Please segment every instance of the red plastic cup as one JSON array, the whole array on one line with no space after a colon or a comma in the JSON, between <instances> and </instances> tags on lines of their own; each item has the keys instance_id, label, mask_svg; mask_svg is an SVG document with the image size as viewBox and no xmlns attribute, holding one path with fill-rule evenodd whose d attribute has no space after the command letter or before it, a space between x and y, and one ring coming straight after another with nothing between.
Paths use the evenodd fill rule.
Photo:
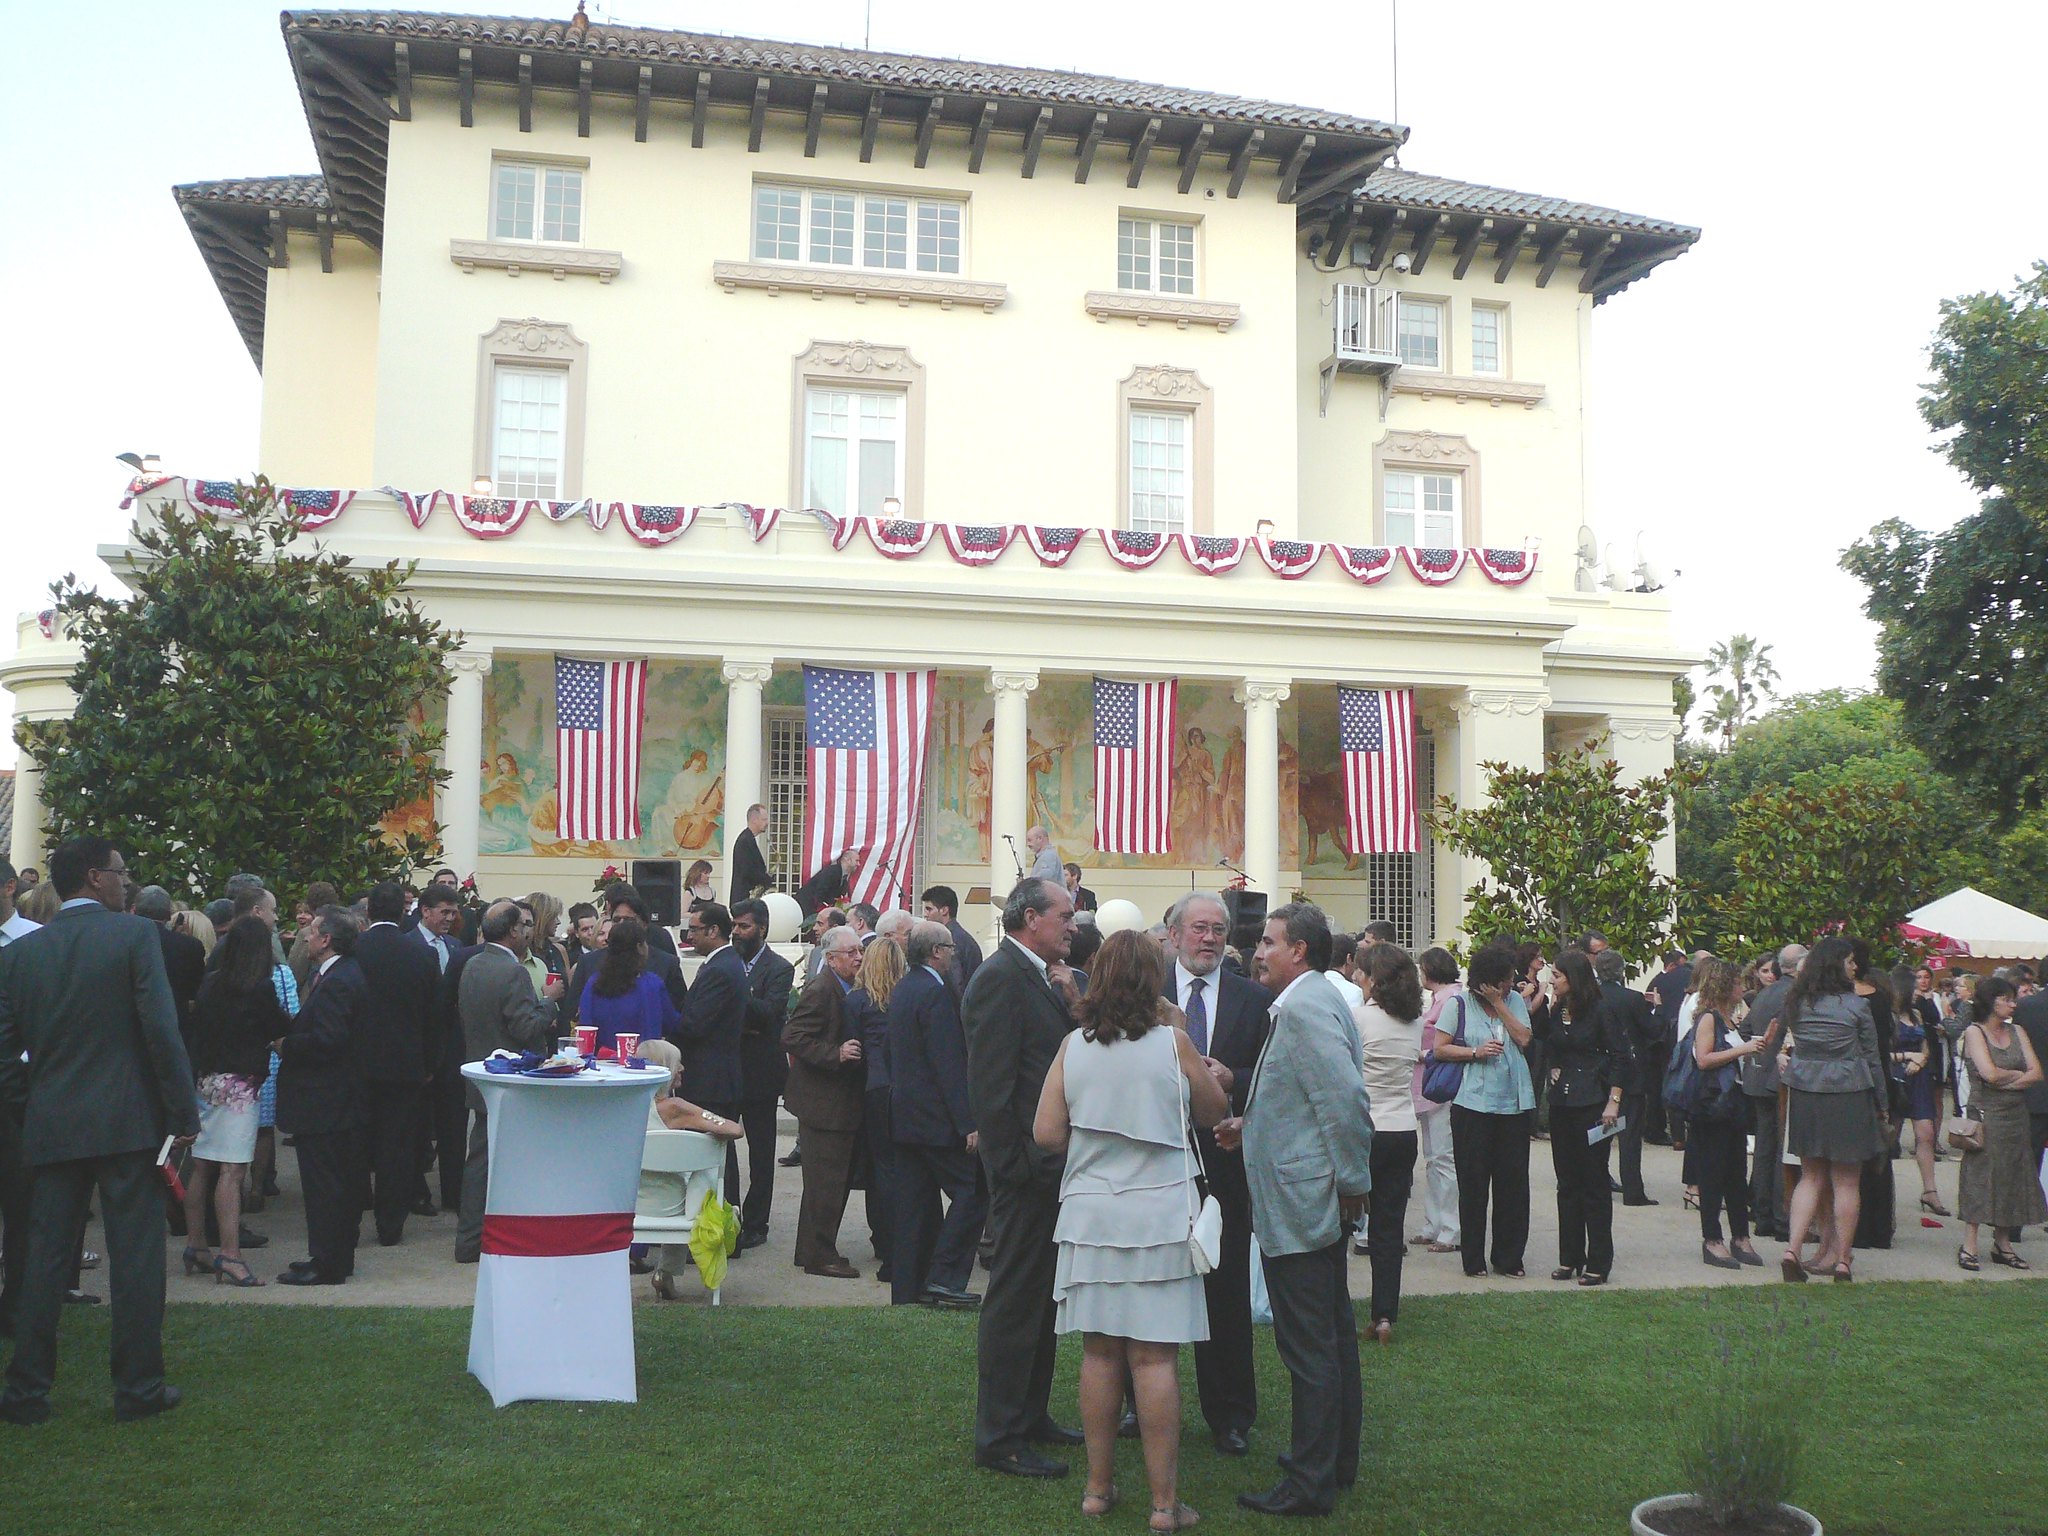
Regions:
<instances>
[{"instance_id":1,"label":"red plastic cup","mask_svg":"<svg viewBox=\"0 0 2048 1536\"><path fill-rule=\"evenodd\" d=\"M598 1045L599 1029L593 1025L588 1026L580 1025L575 1026L576 1046L578 1053L588 1058L595 1056Z\"/></svg>"},{"instance_id":2,"label":"red plastic cup","mask_svg":"<svg viewBox=\"0 0 2048 1536\"><path fill-rule=\"evenodd\" d=\"M637 1054L641 1037L636 1033L617 1033L615 1049L617 1058L622 1064Z\"/></svg>"}]
</instances>

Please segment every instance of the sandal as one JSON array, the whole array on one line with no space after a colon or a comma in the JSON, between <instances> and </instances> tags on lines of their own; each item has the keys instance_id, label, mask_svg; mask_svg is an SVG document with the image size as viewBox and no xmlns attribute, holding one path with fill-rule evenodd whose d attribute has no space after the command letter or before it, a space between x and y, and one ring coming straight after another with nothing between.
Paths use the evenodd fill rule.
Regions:
<instances>
[{"instance_id":1,"label":"sandal","mask_svg":"<svg viewBox=\"0 0 2048 1536\"><path fill-rule=\"evenodd\" d=\"M1942 1203L1937 1192L1928 1192L1920 1197L1919 1206L1921 1210L1937 1216L1951 1216L1952 1212Z\"/></svg>"},{"instance_id":2,"label":"sandal","mask_svg":"<svg viewBox=\"0 0 2048 1536\"><path fill-rule=\"evenodd\" d=\"M214 1259L207 1249L187 1246L182 1251L183 1272L187 1275L214 1272Z\"/></svg>"},{"instance_id":3,"label":"sandal","mask_svg":"<svg viewBox=\"0 0 2048 1536\"><path fill-rule=\"evenodd\" d=\"M2002 1265L2019 1270L2029 1270L2031 1265L2010 1248L1995 1245L1991 1256L1994 1264Z\"/></svg>"},{"instance_id":4,"label":"sandal","mask_svg":"<svg viewBox=\"0 0 2048 1536\"><path fill-rule=\"evenodd\" d=\"M1781 1273L1783 1280L1789 1283L1804 1283L1809 1278L1806 1269L1800 1260L1798 1249L1787 1249L1781 1261Z\"/></svg>"},{"instance_id":5,"label":"sandal","mask_svg":"<svg viewBox=\"0 0 2048 1536\"><path fill-rule=\"evenodd\" d=\"M1118 1491L1113 1483L1107 1493L1097 1493L1085 1490L1081 1503L1081 1515L1091 1518L1099 1518L1106 1515L1115 1508L1119 1500Z\"/></svg>"},{"instance_id":6,"label":"sandal","mask_svg":"<svg viewBox=\"0 0 2048 1536\"><path fill-rule=\"evenodd\" d=\"M1457 1253L1462 1250L1459 1245L1437 1241L1430 1241L1427 1245L1427 1251L1433 1254L1442 1254Z\"/></svg>"},{"instance_id":7,"label":"sandal","mask_svg":"<svg viewBox=\"0 0 2048 1536\"><path fill-rule=\"evenodd\" d=\"M1833 1266L1833 1283L1852 1283L1853 1277L1850 1261L1843 1261Z\"/></svg>"},{"instance_id":8,"label":"sandal","mask_svg":"<svg viewBox=\"0 0 2048 1536\"><path fill-rule=\"evenodd\" d=\"M1188 1529L1199 1523L1200 1515L1184 1502L1177 1502L1171 1507L1153 1506L1148 1521L1148 1529L1154 1532L1167 1533ZM1162 1516L1167 1523L1160 1523Z\"/></svg>"},{"instance_id":9,"label":"sandal","mask_svg":"<svg viewBox=\"0 0 2048 1536\"><path fill-rule=\"evenodd\" d=\"M1697 1211L1699 1207L1699 1197L1697 1191L1688 1190L1684 1192L1682 1204L1684 1209Z\"/></svg>"},{"instance_id":10,"label":"sandal","mask_svg":"<svg viewBox=\"0 0 2048 1536\"><path fill-rule=\"evenodd\" d=\"M213 1262L213 1268L217 1285L224 1284L241 1288L260 1287L265 1283L255 1276L248 1266L245 1260L217 1254ZM230 1266L240 1269L239 1275L233 1272Z\"/></svg>"},{"instance_id":11,"label":"sandal","mask_svg":"<svg viewBox=\"0 0 2048 1536\"><path fill-rule=\"evenodd\" d=\"M1977 1255L1968 1251L1965 1247L1958 1246L1957 1255L1958 1267L1969 1272L1980 1272L1981 1264Z\"/></svg>"}]
</instances>

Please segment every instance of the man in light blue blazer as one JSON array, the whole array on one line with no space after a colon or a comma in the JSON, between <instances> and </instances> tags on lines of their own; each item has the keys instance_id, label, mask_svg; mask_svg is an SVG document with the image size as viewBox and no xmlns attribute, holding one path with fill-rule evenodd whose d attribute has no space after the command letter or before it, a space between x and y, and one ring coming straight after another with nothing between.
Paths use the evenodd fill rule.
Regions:
<instances>
[{"instance_id":1,"label":"man in light blue blazer","mask_svg":"<svg viewBox=\"0 0 2048 1536\"><path fill-rule=\"evenodd\" d=\"M1259 979L1276 994L1270 1037L1253 1075L1244 1116L1218 1126L1218 1140L1241 1138L1253 1217L1273 1313L1275 1344L1292 1380L1291 1448L1279 1460L1284 1476L1270 1491L1238 1495L1242 1507L1274 1515L1326 1514L1357 1478L1362 1413L1357 1329L1348 1289L1346 1234L1361 1215L1368 1190L1372 1125L1363 1081L1361 1042L1349 1008L1326 977L1333 940L1324 914L1311 903L1291 903L1270 914L1257 949Z\"/></svg>"}]
</instances>

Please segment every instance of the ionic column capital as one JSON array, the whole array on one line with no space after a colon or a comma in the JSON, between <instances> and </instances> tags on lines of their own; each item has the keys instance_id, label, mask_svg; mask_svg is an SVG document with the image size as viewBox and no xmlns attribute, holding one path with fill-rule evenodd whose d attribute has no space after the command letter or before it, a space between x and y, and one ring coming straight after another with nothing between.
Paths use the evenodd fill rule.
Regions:
<instances>
[{"instance_id":1,"label":"ionic column capital","mask_svg":"<svg viewBox=\"0 0 2048 1536\"><path fill-rule=\"evenodd\" d=\"M1039 684L1039 674L1035 671L1000 669L990 672L985 684L986 691L992 695L1013 694L1023 696L1035 691Z\"/></svg>"},{"instance_id":2,"label":"ionic column capital","mask_svg":"<svg viewBox=\"0 0 2048 1536\"><path fill-rule=\"evenodd\" d=\"M453 651L446 657L445 664L450 673L458 677L468 676L482 678L489 676L493 663L493 653L488 649L464 648Z\"/></svg>"},{"instance_id":3,"label":"ionic column capital","mask_svg":"<svg viewBox=\"0 0 2048 1536\"><path fill-rule=\"evenodd\" d=\"M765 688L773 678L773 661L752 659L727 659L722 663L721 674L723 681L729 686L744 684L759 688Z\"/></svg>"},{"instance_id":4,"label":"ionic column capital","mask_svg":"<svg viewBox=\"0 0 2048 1536\"><path fill-rule=\"evenodd\" d=\"M1289 682L1270 679L1243 679L1233 689L1233 699L1241 705L1249 706L1254 705L1276 706L1291 696L1291 686Z\"/></svg>"}]
</instances>

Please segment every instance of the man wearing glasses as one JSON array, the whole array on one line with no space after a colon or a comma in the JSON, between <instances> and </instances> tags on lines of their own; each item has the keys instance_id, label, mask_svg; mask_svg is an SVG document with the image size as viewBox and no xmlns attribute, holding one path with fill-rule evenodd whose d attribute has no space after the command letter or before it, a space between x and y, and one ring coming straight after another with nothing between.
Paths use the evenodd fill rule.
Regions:
<instances>
[{"instance_id":1,"label":"man wearing glasses","mask_svg":"<svg viewBox=\"0 0 2048 1536\"><path fill-rule=\"evenodd\" d=\"M825 936L823 968L805 987L780 1039L791 1061L784 1097L796 1117L804 1150L802 1196L794 1259L807 1273L839 1279L859 1279L859 1271L839 1252L838 1237L865 1105L865 1068L862 1045L844 1003L862 962L862 944L849 925L829 931Z\"/></svg>"},{"instance_id":2,"label":"man wearing glasses","mask_svg":"<svg viewBox=\"0 0 2048 1536\"><path fill-rule=\"evenodd\" d=\"M746 964L732 944L733 919L727 907L707 902L690 914L686 937L703 962L684 997L675 1043L683 1056L683 1093L702 1108L733 1120L742 1120L744 1093L742 1042L746 1022L749 979ZM728 1144L725 1198L737 1208L741 1201L738 1155ZM743 1231L740 1244L742 1251L765 1241L766 1231L754 1234Z\"/></svg>"},{"instance_id":3,"label":"man wearing glasses","mask_svg":"<svg viewBox=\"0 0 2048 1536\"><path fill-rule=\"evenodd\" d=\"M0 1114L22 1117L23 1143L33 1170L27 1267L0 1418L26 1425L49 1419L59 1313L88 1203L97 1189L105 1226L113 1328L114 1414L119 1422L145 1418L177 1406L181 1393L165 1384L161 1332L165 1300L166 1224L156 1157L166 1134L189 1143L198 1132L198 1103L158 940L148 920L124 915L129 882L124 859L104 838L80 835L60 844L51 857L51 878L64 905L51 924L8 946L0 963Z\"/></svg>"}]
</instances>

